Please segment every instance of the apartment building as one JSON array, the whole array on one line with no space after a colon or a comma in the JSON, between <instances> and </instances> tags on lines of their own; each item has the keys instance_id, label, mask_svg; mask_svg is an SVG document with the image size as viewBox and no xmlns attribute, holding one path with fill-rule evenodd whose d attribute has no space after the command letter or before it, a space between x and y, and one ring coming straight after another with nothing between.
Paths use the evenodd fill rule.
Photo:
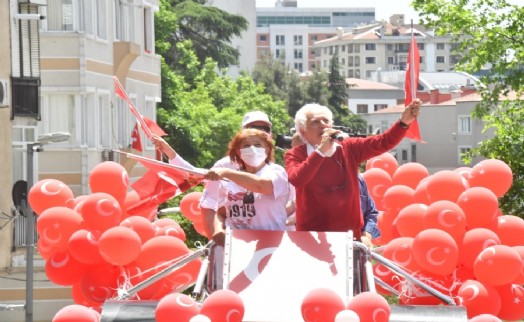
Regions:
<instances>
[{"instance_id":1,"label":"apartment building","mask_svg":"<svg viewBox=\"0 0 524 322\"><path fill-rule=\"evenodd\" d=\"M393 15L388 23L383 21L365 26L354 28L348 31L338 28L336 36L315 43L313 47L322 70L328 70L333 56L337 53L339 61L341 74L346 77L370 79L377 70L389 71L398 70L405 70L411 41L412 32L416 39L420 54L420 71L434 72L449 71L458 63L460 56L455 52L456 46L448 36L435 36L433 32L425 29L422 25L405 24L403 15Z\"/></svg>"},{"instance_id":2,"label":"apartment building","mask_svg":"<svg viewBox=\"0 0 524 322\"><path fill-rule=\"evenodd\" d=\"M10 251L9 247L12 243L13 225L12 219L13 215L12 209L13 167L12 143L11 98L10 92L11 84L10 78L11 72L11 56L9 39L11 19L9 10L0 10L0 57L2 57L0 65L0 149L2 152L0 155L0 171L2 174L2 183L0 186L0 246L0 269L10 266L11 262ZM9 8L9 0L0 0L0 8Z\"/></svg>"},{"instance_id":3,"label":"apartment building","mask_svg":"<svg viewBox=\"0 0 524 322\"><path fill-rule=\"evenodd\" d=\"M146 170L120 157L114 150L127 150L131 142L131 133L136 121L125 102L115 95L113 76L117 76L140 113L152 119L156 119L156 105L161 99L160 57L155 54L154 37L154 12L159 10L158 0L78 0L18 0L4 3L10 10L1 12L0 33L5 34L5 22L9 22L9 37L0 37L2 51L10 50L12 68L6 68L1 63L0 78L11 79L12 94L10 116L4 121L6 110L0 109L0 120L13 134L8 150L12 151L12 176L6 168L11 162L1 162L0 166L6 175L10 176L8 189L12 189L12 182L23 180L34 182L48 178L57 179L67 184L76 196L90 193L88 180L90 172L100 162L111 160L123 164L132 178L140 177ZM28 154L28 147L42 135L69 132L69 138L65 141L44 146L41 152ZM2 254L10 254L10 249L24 244L23 232L8 243L2 243ZM143 155L154 156L155 149L142 133ZM16 226L23 223L23 216L17 216L14 221ZM10 134L1 136L3 145Z\"/></svg>"},{"instance_id":4,"label":"apartment building","mask_svg":"<svg viewBox=\"0 0 524 322\"><path fill-rule=\"evenodd\" d=\"M257 44L257 64L267 62L271 57L283 60L287 65L301 73L307 73L321 67L319 63L320 61L313 46L315 42L329 39L336 35L338 28L351 29L361 25L366 25L375 22L375 8L297 8L297 1L276 1L276 8L256 8Z\"/></svg>"}]
</instances>

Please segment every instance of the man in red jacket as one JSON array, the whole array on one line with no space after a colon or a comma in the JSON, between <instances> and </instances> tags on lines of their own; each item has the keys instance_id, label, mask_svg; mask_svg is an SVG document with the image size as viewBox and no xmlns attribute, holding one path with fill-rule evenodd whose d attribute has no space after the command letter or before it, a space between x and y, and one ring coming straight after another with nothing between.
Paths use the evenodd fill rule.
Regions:
<instances>
[{"instance_id":1,"label":"man in red jacket","mask_svg":"<svg viewBox=\"0 0 524 322\"><path fill-rule=\"evenodd\" d=\"M306 144L295 147L287 151L285 155L285 165L289 180L296 188L296 230L301 231L345 231L352 230L355 238L360 241L364 224L363 216L360 209L358 173L358 166L366 160L386 152L395 147L403 138L409 125L415 120L419 113L421 104L420 100L415 100L406 107L399 120L382 134L363 138L346 137L340 141L336 138L341 132L332 128L332 113L327 107L316 104L307 104L297 111L295 118L295 127L302 139ZM362 241L370 244L370 236L365 231Z\"/></svg>"}]
</instances>

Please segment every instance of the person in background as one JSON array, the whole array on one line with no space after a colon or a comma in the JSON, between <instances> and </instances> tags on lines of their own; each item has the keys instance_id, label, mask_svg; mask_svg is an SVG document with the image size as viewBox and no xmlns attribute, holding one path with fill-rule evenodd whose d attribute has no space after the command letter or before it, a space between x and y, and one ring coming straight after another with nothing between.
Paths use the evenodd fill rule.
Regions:
<instances>
[{"instance_id":1,"label":"person in background","mask_svg":"<svg viewBox=\"0 0 524 322\"><path fill-rule=\"evenodd\" d=\"M340 142L337 138L341 131L332 128L333 122L332 112L325 106L314 104L307 104L297 111L295 118L295 127L305 144L292 148L285 153L285 167L289 177L289 182L296 188L296 227L298 231L352 231L355 238L361 240L362 232L365 228L363 215L359 205L359 191L358 168L361 163L368 159L386 152L396 146L403 138L409 126L419 114L421 104L420 100L415 100L406 107L399 120L382 134L363 138L345 137ZM364 231L364 242L370 243L371 232Z\"/></svg>"},{"instance_id":2,"label":"person in background","mask_svg":"<svg viewBox=\"0 0 524 322\"><path fill-rule=\"evenodd\" d=\"M217 216L219 219L224 218L224 223L217 220L212 232L213 240L219 245L223 244L225 233L224 226L237 229L272 230L285 230L287 217L286 204L289 198L289 186L286 172L282 166L274 163L274 148L273 141L267 133L256 129L243 129L235 135L230 142L227 154L232 162L239 165L238 170L224 167L212 167L204 177L208 180L219 181L218 200L219 207L225 208L225 217Z\"/></svg>"}]
</instances>

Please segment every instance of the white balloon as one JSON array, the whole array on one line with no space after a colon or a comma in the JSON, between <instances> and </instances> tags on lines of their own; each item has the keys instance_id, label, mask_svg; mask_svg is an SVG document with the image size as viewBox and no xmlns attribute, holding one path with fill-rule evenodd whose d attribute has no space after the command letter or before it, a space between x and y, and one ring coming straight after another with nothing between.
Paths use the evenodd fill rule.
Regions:
<instances>
[{"instance_id":1,"label":"white balloon","mask_svg":"<svg viewBox=\"0 0 524 322\"><path fill-rule=\"evenodd\" d=\"M335 322L360 322L360 319L356 312L346 309L341 311L336 315L335 320Z\"/></svg>"},{"instance_id":2,"label":"white balloon","mask_svg":"<svg viewBox=\"0 0 524 322\"><path fill-rule=\"evenodd\" d=\"M189 322L211 322L211 320L210 318L206 316L201 314L198 314L191 318Z\"/></svg>"}]
</instances>

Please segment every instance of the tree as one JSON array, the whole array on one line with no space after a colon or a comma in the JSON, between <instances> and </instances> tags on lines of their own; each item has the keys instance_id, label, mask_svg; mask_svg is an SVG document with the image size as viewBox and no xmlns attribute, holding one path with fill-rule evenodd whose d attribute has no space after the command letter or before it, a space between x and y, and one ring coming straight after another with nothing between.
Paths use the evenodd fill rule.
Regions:
<instances>
[{"instance_id":1,"label":"tree","mask_svg":"<svg viewBox=\"0 0 524 322\"><path fill-rule=\"evenodd\" d=\"M241 35L242 31L247 30L248 24L247 20L241 16L228 13L218 8L206 5L206 1L188 0L161 0L161 9L170 11L175 14L177 26L176 31L163 38L172 45L164 53L164 57L168 65L179 70L184 70L184 66L179 59L184 56L173 45L187 40L191 41L193 49L200 65L204 65L206 58L211 57L216 61L219 68L224 68L238 63L239 52L236 48L232 47L230 43L233 37ZM155 29L162 33L162 20L156 24Z\"/></svg>"},{"instance_id":2,"label":"tree","mask_svg":"<svg viewBox=\"0 0 524 322\"><path fill-rule=\"evenodd\" d=\"M480 92L482 96L482 102L476 107L473 115L485 121L485 130L495 129L495 136L471 150L466 160L478 155L502 160L509 165L513 173L513 184L509 191L499 200L501 208L506 214L524 215L524 171L522 150L524 134L524 119L523 115L524 103L520 98L524 89L524 70L522 66L524 55L524 39L521 34L524 27L524 7L509 4L506 0L414 0L413 5L419 13L423 23L434 28L439 35L451 34L458 45L457 51L462 57L456 68L473 74L488 66L492 66L481 78ZM516 94L508 95L513 90Z\"/></svg>"},{"instance_id":3,"label":"tree","mask_svg":"<svg viewBox=\"0 0 524 322\"><path fill-rule=\"evenodd\" d=\"M347 90L347 86L345 82L345 78L340 74L340 67L338 55L339 54L335 53L332 58L330 62L330 70L328 78L328 87L330 94L328 101L329 106L333 108L335 112L336 116L336 120L343 116L348 115L347 102L348 95Z\"/></svg>"}]
</instances>

